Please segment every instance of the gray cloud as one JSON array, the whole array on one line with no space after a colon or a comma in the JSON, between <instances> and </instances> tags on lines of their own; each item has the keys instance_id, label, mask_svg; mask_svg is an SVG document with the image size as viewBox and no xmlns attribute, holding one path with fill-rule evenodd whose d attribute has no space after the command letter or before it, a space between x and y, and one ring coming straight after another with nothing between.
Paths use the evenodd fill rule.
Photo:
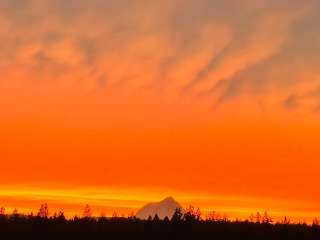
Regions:
<instances>
[{"instance_id":1,"label":"gray cloud","mask_svg":"<svg viewBox=\"0 0 320 240\"><path fill-rule=\"evenodd\" d=\"M229 1L213 0L187 1L173 0L156 1L102 0L54 0L2 0L0 4L1 23L0 42L3 47L0 51L0 69L9 69L17 66L26 72L45 71L65 81L75 71L82 73L74 79L86 79L99 87L106 87L106 78L109 86L124 86L134 91L148 85L160 92L170 89L182 98L181 93L200 98L212 97L219 103L230 101L242 95L268 94L274 90L284 98L283 106L288 107L292 106L299 107L294 100L294 92L299 96L306 94L307 89L298 89L302 82L309 81L312 86L318 81L319 72L317 68L320 56L316 53L320 51L320 32L318 28L320 5L318 1L282 0L243 0ZM187 74L178 75L183 70Z\"/></svg>"}]
</instances>

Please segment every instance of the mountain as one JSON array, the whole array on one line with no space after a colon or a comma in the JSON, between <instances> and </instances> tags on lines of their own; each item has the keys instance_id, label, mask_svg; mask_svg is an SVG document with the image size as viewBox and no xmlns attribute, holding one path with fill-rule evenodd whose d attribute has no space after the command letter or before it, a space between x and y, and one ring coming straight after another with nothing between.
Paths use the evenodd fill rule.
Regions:
<instances>
[{"instance_id":1,"label":"mountain","mask_svg":"<svg viewBox=\"0 0 320 240\"><path fill-rule=\"evenodd\" d=\"M150 203L141 208L138 212L137 211L136 217L142 219L146 219L150 216L153 217L157 214L158 215L160 219L164 219L167 216L170 220L173 215L176 209L180 208L183 213L184 211L181 205L171 197L168 197L163 200L159 202Z\"/></svg>"}]
</instances>

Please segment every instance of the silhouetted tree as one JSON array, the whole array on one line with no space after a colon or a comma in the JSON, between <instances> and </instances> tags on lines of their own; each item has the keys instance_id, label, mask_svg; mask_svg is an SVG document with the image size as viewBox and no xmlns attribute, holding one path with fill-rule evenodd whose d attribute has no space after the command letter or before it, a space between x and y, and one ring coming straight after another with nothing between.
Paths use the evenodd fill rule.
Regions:
<instances>
[{"instance_id":1,"label":"silhouetted tree","mask_svg":"<svg viewBox=\"0 0 320 240\"><path fill-rule=\"evenodd\" d=\"M222 219L223 222L228 222L228 215L225 213L224 212Z\"/></svg>"},{"instance_id":2,"label":"silhouetted tree","mask_svg":"<svg viewBox=\"0 0 320 240\"><path fill-rule=\"evenodd\" d=\"M252 223L254 223L255 219L254 215L252 214L250 214L249 218L249 222Z\"/></svg>"},{"instance_id":3,"label":"silhouetted tree","mask_svg":"<svg viewBox=\"0 0 320 240\"><path fill-rule=\"evenodd\" d=\"M154 222L159 222L160 220L159 216L157 215L159 214L155 214L154 218L153 219Z\"/></svg>"},{"instance_id":4,"label":"silhouetted tree","mask_svg":"<svg viewBox=\"0 0 320 240\"><path fill-rule=\"evenodd\" d=\"M6 208L2 207L0 209L0 221L4 221L6 218L5 213L5 209Z\"/></svg>"},{"instance_id":5,"label":"silhouetted tree","mask_svg":"<svg viewBox=\"0 0 320 240\"><path fill-rule=\"evenodd\" d=\"M65 221L66 219L64 213L65 212L60 211L57 216L57 219L61 221Z\"/></svg>"},{"instance_id":6,"label":"silhouetted tree","mask_svg":"<svg viewBox=\"0 0 320 240\"><path fill-rule=\"evenodd\" d=\"M268 215L267 211L265 211L262 219L262 223L267 224L269 224L273 222L272 218Z\"/></svg>"},{"instance_id":7,"label":"silhouetted tree","mask_svg":"<svg viewBox=\"0 0 320 240\"><path fill-rule=\"evenodd\" d=\"M114 210L112 217L113 218L118 218L119 216L117 212L115 211Z\"/></svg>"},{"instance_id":8,"label":"silhouetted tree","mask_svg":"<svg viewBox=\"0 0 320 240\"><path fill-rule=\"evenodd\" d=\"M187 222L193 222L197 221L197 218L201 216L197 216L197 212L195 211L193 206L190 205L186 210L186 213L184 215L184 220Z\"/></svg>"},{"instance_id":9,"label":"silhouetted tree","mask_svg":"<svg viewBox=\"0 0 320 240\"><path fill-rule=\"evenodd\" d=\"M260 212L257 212L256 217L256 223L261 223L261 216Z\"/></svg>"},{"instance_id":10,"label":"silhouetted tree","mask_svg":"<svg viewBox=\"0 0 320 240\"><path fill-rule=\"evenodd\" d=\"M31 211L28 217L32 219L34 217L34 213Z\"/></svg>"},{"instance_id":11,"label":"silhouetted tree","mask_svg":"<svg viewBox=\"0 0 320 240\"><path fill-rule=\"evenodd\" d=\"M281 223L284 225L289 225L290 223L290 219L286 216L285 216L282 221Z\"/></svg>"},{"instance_id":12,"label":"silhouetted tree","mask_svg":"<svg viewBox=\"0 0 320 240\"><path fill-rule=\"evenodd\" d=\"M12 213L13 217L14 216L20 215L18 213L18 209L16 208L15 207Z\"/></svg>"},{"instance_id":13,"label":"silhouetted tree","mask_svg":"<svg viewBox=\"0 0 320 240\"><path fill-rule=\"evenodd\" d=\"M11 216L10 217L11 219L15 221L19 219L20 216L17 209L15 207L14 209Z\"/></svg>"},{"instance_id":14,"label":"silhouetted tree","mask_svg":"<svg viewBox=\"0 0 320 240\"><path fill-rule=\"evenodd\" d=\"M209 213L208 213L206 217L206 220L211 222L215 222L216 220L216 213L217 212L213 211Z\"/></svg>"},{"instance_id":15,"label":"silhouetted tree","mask_svg":"<svg viewBox=\"0 0 320 240\"><path fill-rule=\"evenodd\" d=\"M182 220L183 216L182 210L179 208L177 208L174 213L171 219L172 222L178 222Z\"/></svg>"},{"instance_id":16,"label":"silhouetted tree","mask_svg":"<svg viewBox=\"0 0 320 240\"><path fill-rule=\"evenodd\" d=\"M131 220L135 220L136 218L136 217L133 211L132 212L128 214L128 219Z\"/></svg>"},{"instance_id":17,"label":"silhouetted tree","mask_svg":"<svg viewBox=\"0 0 320 240\"><path fill-rule=\"evenodd\" d=\"M42 218L48 218L49 214L49 209L47 203L43 204L40 206L40 207L39 211L37 215Z\"/></svg>"},{"instance_id":18,"label":"silhouetted tree","mask_svg":"<svg viewBox=\"0 0 320 240\"><path fill-rule=\"evenodd\" d=\"M6 208L2 207L0 209L0 215L5 215L5 209Z\"/></svg>"},{"instance_id":19,"label":"silhouetted tree","mask_svg":"<svg viewBox=\"0 0 320 240\"><path fill-rule=\"evenodd\" d=\"M91 218L92 216L92 212L91 207L87 204L84 209L83 214L83 218Z\"/></svg>"},{"instance_id":20,"label":"silhouetted tree","mask_svg":"<svg viewBox=\"0 0 320 240\"><path fill-rule=\"evenodd\" d=\"M201 220L201 216L202 214L200 208L197 208L196 212L195 213L195 217L197 221L200 221Z\"/></svg>"}]
</instances>

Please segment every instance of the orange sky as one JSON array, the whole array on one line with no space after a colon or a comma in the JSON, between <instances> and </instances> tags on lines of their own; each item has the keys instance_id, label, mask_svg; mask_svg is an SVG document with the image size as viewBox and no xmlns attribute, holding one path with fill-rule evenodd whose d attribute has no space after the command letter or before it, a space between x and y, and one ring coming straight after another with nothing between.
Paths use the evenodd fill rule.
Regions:
<instances>
[{"instance_id":1,"label":"orange sky","mask_svg":"<svg viewBox=\"0 0 320 240\"><path fill-rule=\"evenodd\" d=\"M114 210L126 214L151 201L157 201L171 194L185 206L192 204L200 207L205 211L215 210L236 217L246 218L252 212L267 210L276 217L287 215L298 221L309 220L320 215L320 192L317 187L320 163L317 158L320 154L319 140L320 79L319 62L320 32L318 27L320 4L316 1L236 0L231 3L217 0L173 0L155 1L101 0L55 1L39 0L23 1L3 0L0 4L0 62L0 159L1 163L0 186L0 203L10 211L15 207L25 212L35 211L42 202L48 202L53 212L62 209L70 215L80 213L86 203L92 204L96 215L103 211L110 215Z\"/></svg>"}]
</instances>

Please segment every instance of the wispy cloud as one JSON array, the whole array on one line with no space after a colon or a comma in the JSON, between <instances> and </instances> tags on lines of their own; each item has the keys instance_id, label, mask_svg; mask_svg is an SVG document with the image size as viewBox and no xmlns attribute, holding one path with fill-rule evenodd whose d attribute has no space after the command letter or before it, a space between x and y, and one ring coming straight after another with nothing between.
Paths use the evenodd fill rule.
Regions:
<instances>
[{"instance_id":1,"label":"wispy cloud","mask_svg":"<svg viewBox=\"0 0 320 240\"><path fill-rule=\"evenodd\" d=\"M193 96L195 101L209 96L208 100L220 103L259 90L268 97L268 91L278 91L281 84L289 84L282 91L279 99L299 91L298 86L302 81L307 81L302 75L311 68L314 76L320 76L315 67L319 58L313 49L319 46L320 33L317 28L319 2L310 0L306 1L279 1L251 0L230 2L202 0L197 2L176 0L172 1L106 1L94 0L89 2L84 0L72 1L42 1L38 0L22 1L5 0L0 2L0 42L3 47L0 51L0 68L4 73L7 83L17 81L21 85L31 85L35 82L56 86L75 86L79 88L102 89L109 87L122 88L131 93L150 88L157 95L161 93L183 99L186 95ZM16 68L26 77L17 79L12 72ZM284 74L283 69L289 69L293 59L291 71ZM282 73L281 79L275 72Z\"/></svg>"}]
</instances>

